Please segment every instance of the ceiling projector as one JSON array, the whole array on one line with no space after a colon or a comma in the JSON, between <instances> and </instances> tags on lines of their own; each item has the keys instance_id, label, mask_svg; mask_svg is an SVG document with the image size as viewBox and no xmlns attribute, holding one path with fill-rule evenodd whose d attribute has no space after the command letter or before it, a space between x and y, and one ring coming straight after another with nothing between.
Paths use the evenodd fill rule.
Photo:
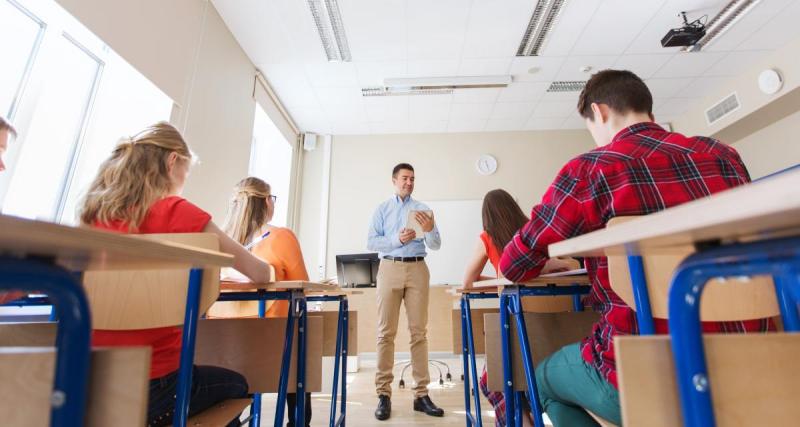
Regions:
<instances>
[{"instance_id":1,"label":"ceiling projector","mask_svg":"<svg viewBox=\"0 0 800 427\"><path fill-rule=\"evenodd\" d=\"M685 12L681 12L683 19L684 25L683 27L671 29L661 40L662 47L687 47L696 44L706 33L705 25L701 23L699 19L692 22L688 22Z\"/></svg>"}]
</instances>

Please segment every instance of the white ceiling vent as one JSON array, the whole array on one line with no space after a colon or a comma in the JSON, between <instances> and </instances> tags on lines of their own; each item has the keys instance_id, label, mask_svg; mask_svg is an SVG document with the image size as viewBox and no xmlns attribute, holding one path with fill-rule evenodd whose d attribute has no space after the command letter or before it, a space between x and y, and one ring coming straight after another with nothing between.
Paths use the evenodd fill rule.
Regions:
<instances>
[{"instance_id":1,"label":"white ceiling vent","mask_svg":"<svg viewBox=\"0 0 800 427\"><path fill-rule=\"evenodd\" d=\"M709 108L705 112L708 125L712 125L740 108L741 106L736 91Z\"/></svg>"}]
</instances>

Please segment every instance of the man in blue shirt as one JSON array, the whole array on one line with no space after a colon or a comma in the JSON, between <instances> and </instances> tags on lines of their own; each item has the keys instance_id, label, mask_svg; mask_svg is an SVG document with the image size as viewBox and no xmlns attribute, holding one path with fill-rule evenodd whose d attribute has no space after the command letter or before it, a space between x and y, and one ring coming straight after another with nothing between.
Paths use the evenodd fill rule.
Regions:
<instances>
[{"instance_id":1,"label":"man in blue shirt","mask_svg":"<svg viewBox=\"0 0 800 427\"><path fill-rule=\"evenodd\" d=\"M443 410L435 405L428 396L427 384L429 384L427 330L430 273L424 259L427 247L437 251L441 245L441 239L432 214L422 213L430 210L426 205L411 198L414 187L414 169L410 164L402 163L393 168L392 179L396 194L377 208L373 216L368 235L368 249L379 252L381 260L377 278L378 321L376 391L379 397L379 403L375 415L378 420L385 420L390 417L394 359L394 342L398 325L400 305L404 300L411 341L410 348L415 397L413 409L434 416L443 417ZM406 223L410 211L418 211L413 215L425 235L419 235Z\"/></svg>"}]
</instances>

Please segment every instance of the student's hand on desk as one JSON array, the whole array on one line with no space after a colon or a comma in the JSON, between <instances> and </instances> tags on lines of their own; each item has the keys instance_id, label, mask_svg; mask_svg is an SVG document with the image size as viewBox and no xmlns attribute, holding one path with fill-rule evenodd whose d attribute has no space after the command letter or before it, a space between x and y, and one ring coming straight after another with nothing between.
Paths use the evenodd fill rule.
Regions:
<instances>
[{"instance_id":1,"label":"student's hand on desk","mask_svg":"<svg viewBox=\"0 0 800 427\"><path fill-rule=\"evenodd\" d=\"M541 274L545 274L566 271L579 268L580 264L574 259L570 258L550 258L546 263L541 272Z\"/></svg>"},{"instance_id":2,"label":"student's hand on desk","mask_svg":"<svg viewBox=\"0 0 800 427\"><path fill-rule=\"evenodd\" d=\"M433 214L432 212L430 218L429 216L421 212L417 212L415 215L416 220L420 224L423 231L427 233L433 230L434 223Z\"/></svg>"},{"instance_id":3,"label":"student's hand on desk","mask_svg":"<svg viewBox=\"0 0 800 427\"><path fill-rule=\"evenodd\" d=\"M402 244L406 244L408 242L416 238L416 234L414 230L405 228L403 229L402 229L399 235L399 239Z\"/></svg>"}]
</instances>

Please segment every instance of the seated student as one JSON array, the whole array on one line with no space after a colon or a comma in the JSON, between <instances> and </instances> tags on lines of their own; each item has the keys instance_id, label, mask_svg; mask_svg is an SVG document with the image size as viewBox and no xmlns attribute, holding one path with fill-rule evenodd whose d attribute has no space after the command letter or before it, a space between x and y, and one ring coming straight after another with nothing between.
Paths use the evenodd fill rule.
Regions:
<instances>
[{"instance_id":1,"label":"seated student","mask_svg":"<svg viewBox=\"0 0 800 427\"><path fill-rule=\"evenodd\" d=\"M528 220L517 203L509 193L501 189L496 189L487 193L484 198L482 208L483 232L479 235L479 240L472 258L467 267L463 284L464 288L471 288L476 280L487 280L493 278L480 276L488 260L495 269L497 278L502 277L499 270L500 252L497 248L503 248L509 242L512 237ZM495 425L501 427L506 425L505 414L505 405L503 393L489 391L486 367L484 366L479 383L482 391L495 410ZM553 259L548 261L544 271L551 272L574 268L577 263L571 259ZM526 417L522 424L528 426L532 425L532 419Z\"/></svg>"},{"instance_id":2,"label":"seated student","mask_svg":"<svg viewBox=\"0 0 800 427\"><path fill-rule=\"evenodd\" d=\"M8 145L11 139L17 136L15 128L4 117L0 116L0 172L4 172L6 168L3 157L8 148ZM26 296L26 292L16 291L0 291L0 305Z\"/></svg>"},{"instance_id":3,"label":"seated student","mask_svg":"<svg viewBox=\"0 0 800 427\"><path fill-rule=\"evenodd\" d=\"M591 77L580 95L577 108L598 147L569 161L560 171L538 205L532 208L531 218L505 247L500 264L501 272L510 280L525 280L539 275L548 258L548 245L602 228L615 216L646 215L749 182L749 175L740 157L732 147L708 137L690 137L666 131L654 122L651 94L644 82L630 71L604 70ZM590 335L581 342L564 347L540 363L535 372L543 409L555 425L574 427L597 425L584 409L616 424L621 424L613 341L614 336L636 334L638 330L634 311L621 300L610 287L606 257L586 259L592 287L588 300L601 315ZM707 322L703 324L704 332L738 332L765 331L774 327L767 318L740 322ZM656 319L656 332L667 333L666 319Z\"/></svg>"},{"instance_id":4,"label":"seated student","mask_svg":"<svg viewBox=\"0 0 800 427\"><path fill-rule=\"evenodd\" d=\"M270 225L273 215L277 197L271 194L271 187L260 178L249 177L240 181L234 188L234 193L223 229L234 240L250 248L254 255L266 261L275 268L275 281L292 280L309 281L309 279L298 240L290 229ZM287 301L268 301L267 317L287 317L289 305ZM295 423L296 393L288 393L287 397L288 415L288 427L294 427ZM238 304L239 315L253 316L257 314L257 308L251 303ZM306 393L305 414L305 426L309 427L312 414L310 393Z\"/></svg>"},{"instance_id":5,"label":"seated student","mask_svg":"<svg viewBox=\"0 0 800 427\"><path fill-rule=\"evenodd\" d=\"M255 281L266 281L269 276L269 265L253 256L243 247L231 239L212 222L210 215L180 196L189 172L192 156L188 146L178 131L168 123L161 122L118 144L108 159L102 163L82 205L80 219L83 224L99 228L127 233L184 233L207 232L218 235L221 250L234 255L234 267ZM144 330L122 331L94 330L92 339L94 346L129 346L144 345L152 347L148 413L148 426L172 425L182 336L180 326ZM225 399L246 397L248 388L245 378L236 372L214 366L194 366L189 415L198 413ZM237 418L228 425L239 425Z\"/></svg>"}]
</instances>

